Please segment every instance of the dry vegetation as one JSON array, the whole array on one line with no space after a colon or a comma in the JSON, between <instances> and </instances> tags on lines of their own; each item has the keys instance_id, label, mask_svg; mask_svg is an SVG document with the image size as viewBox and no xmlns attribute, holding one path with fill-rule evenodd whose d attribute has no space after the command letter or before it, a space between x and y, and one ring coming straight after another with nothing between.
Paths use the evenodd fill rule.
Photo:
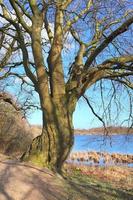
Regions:
<instances>
[{"instance_id":1,"label":"dry vegetation","mask_svg":"<svg viewBox=\"0 0 133 200\"><path fill-rule=\"evenodd\" d=\"M25 151L32 140L32 136L30 132L30 127L26 120L27 119L24 119L22 114L21 112L16 110L13 105L9 103L4 101L1 98L0 103L0 152L3 153L10 155L19 155Z\"/></svg>"},{"instance_id":2,"label":"dry vegetation","mask_svg":"<svg viewBox=\"0 0 133 200\"><path fill-rule=\"evenodd\" d=\"M133 162L133 155L129 154L111 153L113 154L106 152L100 152L92 151L84 152L81 151L77 152L72 152L68 158L68 160L71 164L71 162L76 162L81 163L88 162L88 164L95 164L99 165L100 163L104 163L104 165L115 165L120 164L118 165L132 164Z\"/></svg>"},{"instance_id":3,"label":"dry vegetation","mask_svg":"<svg viewBox=\"0 0 133 200\"><path fill-rule=\"evenodd\" d=\"M108 168L102 167L97 167L91 166L93 167L88 167L83 165L79 166L80 165L74 165L66 164L65 168L67 172L67 178L71 186L76 189L76 193L73 194L77 196L77 200L79 198L80 194L84 194L84 198L90 200L132 200L133 198L133 170L132 168L120 167L115 167L117 166L111 167L106 167Z\"/></svg>"},{"instance_id":4,"label":"dry vegetation","mask_svg":"<svg viewBox=\"0 0 133 200\"><path fill-rule=\"evenodd\" d=\"M123 189L132 190L133 192L133 169L129 167L121 166L103 166L105 167L97 166L91 166L83 165L69 164L65 164L65 169L67 170L68 174L71 173L78 172L83 175L87 176L91 178L94 178L102 182L106 182L111 184L115 187Z\"/></svg>"}]
</instances>

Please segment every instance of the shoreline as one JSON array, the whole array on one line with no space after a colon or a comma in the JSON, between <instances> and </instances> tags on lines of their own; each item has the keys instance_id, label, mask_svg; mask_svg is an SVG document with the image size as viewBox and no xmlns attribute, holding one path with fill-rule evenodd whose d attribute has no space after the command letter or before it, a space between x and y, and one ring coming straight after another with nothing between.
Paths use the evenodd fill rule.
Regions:
<instances>
[{"instance_id":1,"label":"shoreline","mask_svg":"<svg viewBox=\"0 0 133 200\"><path fill-rule=\"evenodd\" d=\"M81 129L77 128L77 130L75 127L74 131L74 135L106 135L104 136L108 135L106 136L115 135L129 135L127 134L133 135L133 128L123 127L117 127L109 126L111 127L107 127L105 128L109 131L107 132L104 131L106 130L102 127L93 128L87 129ZM35 135L37 135L41 134L41 132L42 126L40 125L30 124L30 127L33 133L35 133Z\"/></svg>"},{"instance_id":2,"label":"shoreline","mask_svg":"<svg viewBox=\"0 0 133 200\"><path fill-rule=\"evenodd\" d=\"M102 136L109 137L115 135L133 135L133 133L108 133L110 134L102 133L95 133L85 132L87 133L81 132L76 132L78 131L74 132L74 135L89 135L96 136L94 135L98 136Z\"/></svg>"},{"instance_id":3,"label":"shoreline","mask_svg":"<svg viewBox=\"0 0 133 200\"><path fill-rule=\"evenodd\" d=\"M111 127L106 127L106 130L102 127L93 128L89 129L75 129L74 132L75 135L79 134L82 135L103 135L107 136L114 135L130 135L128 134L132 135L133 133L133 128L123 127L115 127L109 126Z\"/></svg>"}]
</instances>

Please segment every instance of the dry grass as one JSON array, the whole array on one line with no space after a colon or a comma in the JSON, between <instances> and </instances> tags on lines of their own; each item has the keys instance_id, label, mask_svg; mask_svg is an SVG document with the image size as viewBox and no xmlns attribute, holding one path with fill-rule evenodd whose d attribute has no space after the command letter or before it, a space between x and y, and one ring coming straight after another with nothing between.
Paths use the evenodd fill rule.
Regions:
<instances>
[{"instance_id":1,"label":"dry grass","mask_svg":"<svg viewBox=\"0 0 133 200\"><path fill-rule=\"evenodd\" d=\"M99 167L93 167L79 166L67 164L65 167L66 172L67 170L67 176L66 174L69 183L72 189L72 193L74 193L74 197L78 196L77 197L77 199L81 199L96 200L132 200L133 198L133 169L129 168L117 167L111 167L107 168ZM84 194L84 198L80 198L80 194ZM76 189L74 191L73 188L74 188ZM76 193L73 192L76 191Z\"/></svg>"},{"instance_id":2,"label":"dry grass","mask_svg":"<svg viewBox=\"0 0 133 200\"><path fill-rule=\"evenodd\" d=\"M129 190L133 190L133 168L122 166L107 166L109 167L92 166L78 165L72 164L66 164L65 166L65 170L70 174L76 171L77 173L77 171L82 175L83 175L87 176L91 178L95 178L96 180L108 183L113 185L114 187L119 188L123 188Z\"/></svg>"}]
</instances>

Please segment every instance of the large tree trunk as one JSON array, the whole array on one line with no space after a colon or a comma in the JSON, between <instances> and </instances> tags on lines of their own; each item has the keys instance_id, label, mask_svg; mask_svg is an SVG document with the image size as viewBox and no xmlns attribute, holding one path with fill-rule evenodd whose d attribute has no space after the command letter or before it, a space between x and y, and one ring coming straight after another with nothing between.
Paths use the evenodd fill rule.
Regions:
<instances>
[{"instance_id":1,"label":"large tree trunk","mask_svg":"<svg viewBox=\"0 0 133 200\"><path fill-rule=\"evenodd\" d=\"M68 156L70 152L73 145L74 137L74 132L72 122L72 112L69 111L68 106L65 102L65 101L60 99L57 100L59 101L55 100L52 103L52 112L48 110L43 110L43 125L42 134L34 139L27 152L23 153L22 160L28 160L41 166L46 166L59 173L61 173L61 169L64 162Z\"/></svg>"},{"instance_id":2,"label":"large tree trunk","mask_svg":"<svg viewBox=\"0 0 133 200\"><path fill-rule=\"evenodd\" d=\"M73 106L68 105L70 104L68 94L66 92L65 82L64 75L63 71L62 58L61 54L63 46L63 32L62 28L63 18L63 13L59 6L56 11L54 37L53 43L52 43L48 58L49 75L46 71L46 67L44 66L41 39L41 31L43 23L43 16L38 15L34 18L33 22L32 31L32 46L33 52L36 68L37 79L36 90L40 97L41 108L43 113L43 127L41 136L34 139L29 149L22 157L23 160L29 160L33 162L37 163L42 166L47 166L56 171L60 173L63 164L69 154L73 144L73 136L72 115L74 110L75 102L74 100Z\"/></svg>"}]
</instances>

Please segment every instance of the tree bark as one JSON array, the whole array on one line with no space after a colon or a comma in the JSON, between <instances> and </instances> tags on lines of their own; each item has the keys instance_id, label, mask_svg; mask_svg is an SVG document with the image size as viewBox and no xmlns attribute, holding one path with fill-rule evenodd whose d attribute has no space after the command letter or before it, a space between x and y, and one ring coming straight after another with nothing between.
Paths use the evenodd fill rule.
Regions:
<instances>
[{"instance_id":1,"label":"tree bark","mask_svg":"<svg viewBox=\"0 0 133 200\"><path fill-rule=\"evenodd\" d=\"M67 158L70 152L73 145L74 139L74 131L72 123L72 110L70 113L69 108L69 107L66 102L66 98L62 97L58 99L54 99L52 102L52 110L48 111L50 110L43 109L43 123L42 134L34 139L28 150L23 155L21 159L21 160L26 161L26 160L35 163L40 166L45 166L58 173L61 173L62 167L64 162Z\"/></svg>"}]
</instances>

